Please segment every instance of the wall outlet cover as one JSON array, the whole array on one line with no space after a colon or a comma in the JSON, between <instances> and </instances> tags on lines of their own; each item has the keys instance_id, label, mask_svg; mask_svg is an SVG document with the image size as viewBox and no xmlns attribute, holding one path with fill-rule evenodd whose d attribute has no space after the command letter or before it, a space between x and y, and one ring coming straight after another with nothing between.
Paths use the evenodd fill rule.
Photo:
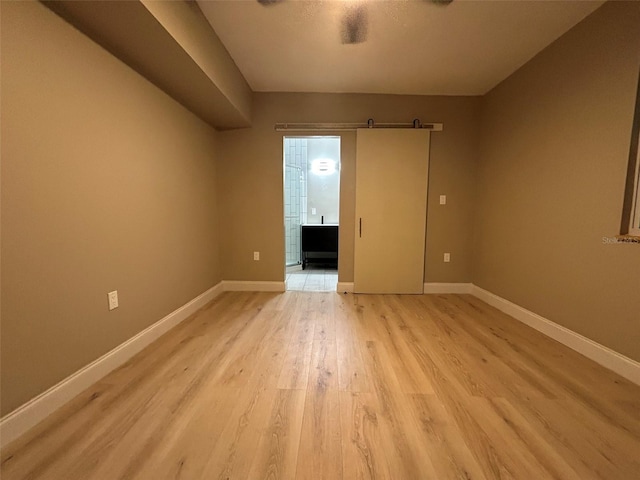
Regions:
<instances>
[{"instance_id":1,"label":"wall outlet cover","mask_svg":"<svg viewBox=\"0 0 640 480\"><path fill-rule=\"evenodd\" d=\"M118 308L119 304L118 299L118 294L117 290L108 293L108 302L109 310L114 310L112 309Z\"/></svg>"}]
</instances>

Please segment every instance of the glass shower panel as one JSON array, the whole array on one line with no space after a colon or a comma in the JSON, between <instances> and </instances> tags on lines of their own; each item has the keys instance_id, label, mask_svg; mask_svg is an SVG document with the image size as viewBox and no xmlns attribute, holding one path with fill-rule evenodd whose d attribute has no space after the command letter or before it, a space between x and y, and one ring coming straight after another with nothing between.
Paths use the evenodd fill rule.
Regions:
<instances>
[{"instance_id":1,"label":"glass shower panel","mask_svg":"<svg viewBox=\"0 0 640 480\"><path fill-rule=\"evenodd\" d=\"M287 266L299 264L301 260L300 240L301 228L300 229L302 212L301 203L301 181L302 171L301 167L294 165L285 165L285 231L286 253L286 262Z\"/></svg>"},{"instance_id":2,"label":"glass shower panel","mask_svg":"<svg viewBox=\"0 0 640 480\"><path fill-rule=\"evenodd\" d=\"M284 138L285 188L285 226L286 266L301 264L301 224L306 222L307 212L306 174L307 168L307 139L294 137Z\"/></svg>"}]
</instances>

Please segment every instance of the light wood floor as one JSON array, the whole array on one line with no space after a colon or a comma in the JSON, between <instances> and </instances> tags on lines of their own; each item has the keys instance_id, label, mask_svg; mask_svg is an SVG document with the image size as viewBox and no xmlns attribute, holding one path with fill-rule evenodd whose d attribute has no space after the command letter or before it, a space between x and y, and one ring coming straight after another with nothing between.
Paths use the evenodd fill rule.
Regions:
<instances>
[{"instance_id":1,"label":"light wood floor","mask_svg":"<svg viewBox=\"0 0 640 480\"><path fill-rule=\"evenodd\" d=\"M363 296L328 293L289 292L284 294L226 293L84 393L2 453L2 479L321 479L562 479L640 479L640 388L472 297L463 295Z\"/></svg>"}]
</instances>

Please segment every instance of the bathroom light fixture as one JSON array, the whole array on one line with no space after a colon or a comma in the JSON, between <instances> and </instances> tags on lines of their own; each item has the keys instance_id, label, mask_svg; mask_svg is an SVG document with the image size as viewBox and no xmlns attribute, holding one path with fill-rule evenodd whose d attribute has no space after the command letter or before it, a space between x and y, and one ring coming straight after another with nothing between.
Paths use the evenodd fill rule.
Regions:
<instances>
[{"instance_id":1,"label":"bathroom light fixture","mask_svg":"<svg viewBox=\"0 0 640 480\"><path fill-rule=\"evenodd\" d=\"M311 166L311 172L316 175L323 176L330 175L336 172L336 164L335 160L326 158L317 158L312 161Z\"/></svg>"}]
</instances>

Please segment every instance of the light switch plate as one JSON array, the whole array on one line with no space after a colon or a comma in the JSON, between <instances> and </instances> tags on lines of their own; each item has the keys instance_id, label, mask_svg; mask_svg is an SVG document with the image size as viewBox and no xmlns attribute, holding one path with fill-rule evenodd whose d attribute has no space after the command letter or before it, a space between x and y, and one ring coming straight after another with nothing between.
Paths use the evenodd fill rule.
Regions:
<instances>
[{"instance_id":1,"label":"light switch plate","mask_svg":"<svg viewBox=\"0 0 640 480\"><path fill-rule=\"evenodd\" d=\"M446 203L446 195L440 195L439 202L440 200L440 205L445 205Z\"/></svg>"},{"instance_id":2,"label":"light switch plate","mask_svg":"<svg viewBox=\"0 0 640 480\"><path fill-rule=\"evenodd\" d=\"M448 263L449 261L450 263L450 253L444 253L444 262Z\"/></svg>"},{"instance_id":3,"label":"light switch plate","mask_svg":"<svg viewBox=\"0 0 640 480\"><path fill-rule=\"evenodd\" d=\"M254 261L259 261L260 259L260 252L256 251L253 253L253 257Z\"/></svg>"}]
</instances>

